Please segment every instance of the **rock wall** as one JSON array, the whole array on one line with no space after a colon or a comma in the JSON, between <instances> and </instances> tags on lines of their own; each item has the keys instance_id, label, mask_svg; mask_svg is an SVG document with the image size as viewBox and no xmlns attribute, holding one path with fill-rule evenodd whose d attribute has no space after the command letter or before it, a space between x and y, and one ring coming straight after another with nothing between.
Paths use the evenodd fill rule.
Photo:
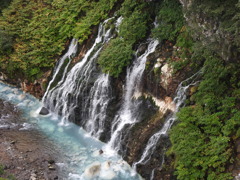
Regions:
<instances>
[{"instance_id":1,"label":"rock wall","mask_svg":"<svg viewBox=\"0 0 240 180\"><path fill-rule=\"evenodd\" d=\"M230 26L228 24L225 28L225 19L230 20L228 21L234 23L233 19L232 19L234 15L225 11L220 12L217 15L217 9L215 14L207 12L207 8L211 10L215 6L211 7L212 3L209 3L209 7L202 7L203 4L206 5L206 2L201 2L194 0L179 0L183 6L183 10L185 19L187 24L191 30L192 36L195 40L200 42L203 45L207 45L210 51L215 52L219 56L226 61L235 61L238 59L239 55L236 50L238 45L233 41L239 34L234 35L230 30ZM232 0L226 5L234 7L235 5ZM221 2L220 5L224 5Z\"/></svg>"}]
</instances>

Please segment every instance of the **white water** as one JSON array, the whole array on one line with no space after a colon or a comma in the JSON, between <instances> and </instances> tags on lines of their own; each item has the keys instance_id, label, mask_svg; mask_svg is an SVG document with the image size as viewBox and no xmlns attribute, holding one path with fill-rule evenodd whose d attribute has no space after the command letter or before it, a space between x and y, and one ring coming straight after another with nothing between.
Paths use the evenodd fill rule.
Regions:
<instances>
[{"instance_id":1,"label":"white water","mask_svg":"<svg viewBox=\"0 0 240 180\"><path fill-rule=\"evenodd\" d=\"M89 111L89 104L93 106L93 102L91 103L92 99L96 102L97 100L92 97L93 95L97 95L92 91L99 90L98 85L105 85L99 81L107 82L108 76L106 75L99 75L99 72L96 73L96 63L95 61L99 54L104 44L110 40L111 36L110 29L106 31L104 26L111 18L106 20L99 26L98 33L97 37L92 47L88 50L86 54L81 61L74 66L67 74L65 79L58 84L55 88L47 93L46 97L46 101L44 101L46 107L56 114L60 114L62 118L60 123L63 125L67 125L70 119L75 120L76 117L74 117L76 111L82 111L78 113L82 121L85 121L86 125L89 116L91 116L91 121L97 120L91 115L97 111L94 108L94 112ZM99 136L100 131L94 131L91 129L92 136L93 135ZM93 89L91 89L91 84L95 81L97 82L93 85ZM92 126L91 123L87 125L88 129ZM102 87L106 90L109 88ZM102 108L103 112L106 109ZM98 102L102 103L103 100ZM92 96L90 97L89 92ZM100 112L97 113L100 114ZM92 123L93 124L97 123Z\"/></svg>"},{"instance_id":2,"label":"white water","mask_svg":"<svg viewBox=\"0 0 240 180\"><path fill-rule=\"evenodd\" d=\"M71 61L73 56L75 56L75 55L77 51L78 46L78 42L77 39L72 39L72 40L69 46L68 50L60 59L55 67L53 74L52 80L49 83L43 98L43 102L45 102L46 95L49 93L49 90L51 86L63 65L66 60L69 59L69 61L65 69L64 70L62 77L62 81L63 80L66 74L67 68L69 65ZM62 82L57 83L59 84Z\"/></svg>"},{"instance_id":3,"label":"white water","mask_svg":"<svg viewBox=\"0 0 240 180\"><path fill-rule=\"evenodd\" d=\"M132 125L139 121L136 117L133 117L133 114L135 106L132 99L134 93L139 91L139 87L143 72L145 68L145 65L147 58L148 55L154 52L158 44L158 40L151 40L145 53L135 59L135 60L132 67L127 69L127 74L126 78L125 91L123 98L123 102L120 110L117 114L113 122L111 130L111 138L107 145L106 149L110 150L113 149L116 151L120 151L120 145L123 134L123 129L128 125Z\"/></svg>"},{"instance_id":4,"label":"white water","mask_svg":"<svg viewBox=\"0 0 240 180\"><path fill-rule=\"evenodd\" d=\"M186 99L186 92L190 86L192 86L198 83L199 82L195 80L197 79L200 72L198 72L191 77L187 79L180 83L178 87L176 92L176 96L173 101L176 106L175 111L175 112L166 119L164 124L162 128L149 139L147 144L139 161L135 162L132 167L135 169L136 169L137 165L140 164L146 164L150 159L156 148L157 144L162 136L167 134L168 131L171 127L175 121L177 119L176 114L182 106L183 106ZM163 161L162 159L162 165L163 163L164 159ZM154 171L153 174L151 175L154 175Z\"/></svg>"},{"instance_id":5,"label":"white water","mask_svg":"<svg viewBox=\"0 0 240 180\"><path fill-rule=\"evenodd\" d=\"M86 130L92 135L99 139L101 134L104 132L104 126L106 118L107 110L107 108L112 97L111 96L111 90L110 79L109 75L103 74L101 74L96 81L91 89L90 95L89 97L91 100L89 110L89 117L86 124Z\"/></svg>"},{"instance_id":6,"label":"white water","mask_svg":"<svg viewBox=\"0 0 240 180\"><path fill-rule=\"evenodd\" d=\"M58 124L59 118L53 114L47 116L43 116L39 115L39 111L43 104L35 98L15 88L8 86L4 84L0 83L0 98L12 103L18 107L23 113L24 118L28 121L24 123L26 128L21 130L27 130L27 128L34 128L38 130L47 136L54 143L54 147L57 147L58 150L61 150L61 154L58 154L60 160L56 164L61 168L60 172L64 175L59 177L60 179L77 180L103 180L107 179L120 180L139 180L142 178L138 175L133 175L133 169L125 162L121 158L117 156L113 156L109 158L105 151L102 155L98 151L103 148L104 144L96 139L93 138L82 129L72 123L67 126L62 126ZM94 167L94 166L98 168L98 170L95 174L90 172Z\"/></svg>"}]
</instances>

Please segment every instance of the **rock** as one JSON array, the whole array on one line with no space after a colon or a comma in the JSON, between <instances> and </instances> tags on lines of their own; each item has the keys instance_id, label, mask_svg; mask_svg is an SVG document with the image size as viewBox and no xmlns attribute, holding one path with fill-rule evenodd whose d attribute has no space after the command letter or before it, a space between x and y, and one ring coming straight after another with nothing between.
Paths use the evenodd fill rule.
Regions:
<instances>
[{"instance_id":1,"label":"rock","mask_svg":"<svg viewBox=\"0 0 240 180\"><path fill-rule=\"evenodd\" d=\"M157 62L162 63L166 60L163 58L159 58L158 57Z\"/></svg>"},{"instance_id":2,"label":"rock","mask_svg":"<svg viewBox=\"0 0 240 180\"><path fill-rule=\"evenodd\" d=\"M99 151L99 154L103 154L103 150L101 148Z\"/></svg>"},{"instance_id":3,"label":"rock","mask_svg":"<svg viewBox=\"0 0 240 180\"><path fill-rule=\"evenodd\" d=\"M107 161L102 164L102 169L107 170L111 169L110 168L111 162L109 161Z\"/></svg>"},{"instance_id":4,"label":"rock","mask_svg":"<svg viewBox=\"0 0 240 180\"><path fill-rule=\"evenodd\" d=\"M90 166L86 168L86 170L84 172L85 177L90 178L96 177L98 174L99 176L101 165L99 162L97 162L90 165Z\"/></svg>"},{"instance_id":5,"label":"rock","mask_svg":"<svg viewBox=\"0 0 240 180\"><path fill-rule=\"evenodd\" d=\"M139 48L138 49L138 56L142 55L146 50L147 48L147 44L141 44Z\"/></svg>"},{"instance_id":6,"label":"rock","mask_svg":"<svg viewBox=\"0 0 240 180\"><path fill-rule=\"evenodd\" d=\"M7 77L4 73L0 72L0 80L4 81L7 80Z\"/></svg>"},{"instance_id":7,"label":"rock","mask_svg":"<svg viewBox=\"0 0 240 180\"><path fill-rule=\"evenodd\" d=\"M197 86L194 86L190 88L190 95L193 95L195 92L196 94L196 92L198 88Z\"/></svg>"},{"instance_id":8,"label":"rock","mask_svg":"<svg viewBox=\"0 0 240 180\"><path fill-rule=\"evenodd\" d=\"M158 68L161 67L162 64L158 62L154 65L154 68Z\"/></svg>"},{"instance_id":9,"label":"rock","mask_svg":"<svg viewBox=\"0 0 240 180\"><path fill-rule=\"evenodd\" d=\"M56 162L53 160L48 160L49 165L50 164L54 164Z\"/></svg>"},{"instance_id":10,"label":"rock","mask_svg":"<svg viewBox=\"0 0 240 180\"><path fill-rule=\"evenodd\" d=\"M42 107L41 111L38 113L41 115L48 115L49 114L49 110L47 108L43 107Z\"/></svg>"},{"instance_id":11,"label":"rock","mask_svg":"<svg viewBox=\"0 0 240 180\"><path fill-rule=\"evenodd\" d=\"M48 166L49 170L56 170L56 168L52 165L50 165Z\"/></svg>"},{"instance_id":12,"label":"rock","mask_svg":"<svg viewBox=\"0 0 240 180\"><path fill-rule=\"evenodd\" d=\"M34 173L32 173L30 177L30 180L36 180L37 179L37 175Z\"/></svg>"},{"instance_id":13,"label":"rock","mask_svg":"<svg viewBox=\"0 0 240 180\"><path fill-rule=\"evenodd\" d=\"M161 84L163 88L167 90L170 83L171 83L173 70L171 66L171 65L166 63L161 69Z\"/></svg>"}]
</instances>

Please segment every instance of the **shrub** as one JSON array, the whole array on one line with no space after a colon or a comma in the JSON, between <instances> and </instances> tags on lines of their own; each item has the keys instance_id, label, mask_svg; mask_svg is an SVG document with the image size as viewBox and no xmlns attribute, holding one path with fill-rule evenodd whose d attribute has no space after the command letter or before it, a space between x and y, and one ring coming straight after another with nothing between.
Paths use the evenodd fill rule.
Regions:
<instances>
[{"instance_id":1,"label":"shrub","mask_svg":"<svg viewBox=\"0 0 240 180\"><path fill-rule=\"evenodd\" d=\"M104 73L108 73L113 76L116 77L123 71L123 68L130 64L131 58L132 60L132 55L133 53L131 45L127 44L124 40L120 38L115 38L117 39L112 39L102 52L99 57L98 62L101 68Z\"/></svg>"},{"instance_id":2,"label":"shrub","mask_svg":"<svg viewBox=\"0 0 240 180\"><path fill-rule=\"evenodd\" d=\"M119 36L123 37L123 38L126 42L127 40L129 44L133 44L137 41L141 39L146 36L147 27L146 22L147 24L146 16L147 18L146 14L138 10L135 10L130 16L125 18L120 26L120 29Z\"/></svg>"},{"instance_id":3,"label":"shrub","mask_svg":"<svg viewBox=\"0 0 240 180\"><path fill-rule=\"evenodd\" d=\"M157 19L158 17L158 27L153 30L153 33L154 37L159 39L160 40L166 40L175 41L176 38L182 27L184 23L184 20L181 5L179 1L177 0L170 0L166 1L162 1L158 14Z\"/></svg>"},{"instance_id":4,"label":"shrub","mask_svg":"<svg viewBox=\"0 0 240 180\"><path fill-rule=\"evenodd\" d=\"M13 39L11 35L5 31L4 31L0 29L0 55L6 55L11 53L13 48Z\"/></svg>"}]
</instances>

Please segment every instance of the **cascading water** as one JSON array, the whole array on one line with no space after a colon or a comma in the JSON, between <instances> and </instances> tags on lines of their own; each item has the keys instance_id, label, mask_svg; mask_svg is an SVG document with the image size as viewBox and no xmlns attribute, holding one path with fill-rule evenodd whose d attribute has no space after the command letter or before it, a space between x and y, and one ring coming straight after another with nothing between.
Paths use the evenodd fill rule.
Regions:
<instances>
[{"instance_id":1,"label":"cascading water","mask_svg":"<svg viewBox=\"0 0 240 180\"><path fill-rule=\"evenodd\" d=\"M137 122L138 122L138 118L133 116L133 112L136 111L136 106L132 97L133 97L134 93L139 91L139 87L143 72L145 68L145 65L148 55L154 52L159 42L156 40L151 40L145 53L135 59L133 66L127 69L127 74L126 78L125 91L123 98L123 102L121 107L114 119L111 130L111 138L106 149L114 149L119 152L123 133L123 129L127 126L131 126Z\"/></svg>"},{"instance_id":2,"label":"cascading water","mask_svg":"<svg viewBox=\"0 0 240 180\"><path fill-rule=\"evenodd\" d=\"M133 175L131 167L118 156L108 156L107 152L99 151L105 147L103 143L92 138L82 129L68 121L68 126L62 126L70 117L81 99L81 108L84 112L80 114L85 121L85 127L92 135L99 136L103 130L105 112L111 97L110 79L109 75L100 73L96 66L95 60L103 47L104 43L108 42L111 37L110 30L106 31L103 26L106 21L99 27L98 36L94 44L90 50L86 53L85 57L68 72L68 68L70 61L64 66L66 59L71 57L75 52L77 44L75 39L71 43L75 48L69 48L68 52L59 60L54 72L52 81L50 81L47 91L43 99L44 106L51 110L48 116L39 115L39 110L42 105L38 100L27 94L24 94L19 90L0 83L0 98L5 99L15 104L24 112L24 116L32 126L38 129L52 139L56 146L65 153L59 155L61 161L56 163L65 174L64 179L74 180L97 179L111 179L116 180L121 179L125 180L129 179L134 180L138 180L142 178L138 175ZM55 81L60 71L63 71L63 76L57 84L57 86ZM60 117L62 123L58 123ZM50 86L54 84L54 88ZM84 119L86 116L89 118Z\"/></svg>"},{"instance_id":3,"label":"cascading water","mask_svg":"<svg viewBox=\"0 0 240 180\"><path fill-rule=\"evenodd\" d=\"M45 106L53 112L60 115L62 117L61 124L66 124L69 120L73 121L81 121L81 125L85 127L91 134L99 137L101 130L97 130L93 125L97 125L99 128L103 128L103 120L107 105L108 101L106 97L111 95L111 91L109 87L109 79L108 75L104 75L97 69L95 61L99 54L104 44L108 42L111 38L111 30L105 30L104 26L111 18L106 20L99 26L98 33L97 37L93 45L87 52L83 59L72 68L67 74L64 80L60 81L57 86L48 92L44 101ZM100 105L104 105L104 107L99 108ZM97 89L98 93L94 93ZM101 104L95 104L97 103L103 103ZM96 113L95 116L92 114ZM102 94L97 94L100 92ZM78 119L76 120L76 115Z\"/></svg>"},{"instance_id":4,"label":"cascading water","mask_svg":"<svg viewBox=\"0 0 240 180\"><path fill-rule=\"evenodd\" d=\"M104 132L104 126L106 117L107 109L108 106L111 99L111 92L110 79L109 75L105 74L101 74L94 84L95 85L91 88L90 97L91 100L89 110L89 117L86 124L86 130L92 135L99 139L101 134Z\"/></svg>"},{"instance_id":5,"label":"cascading water","mask_svg":"<svg viewBox=\"0 0 240 180\"><path fill-rule=\"evenodd\" d=\"M75 55L77 51L78 46L78 42L77 39L72 39L72 40L69 46L68 50L60 59L56 65L54 69L52 80L49 83L43 98L43 102L45 102L46 95L52 93L48 91L50 90L50 88L55 80L56 78L56 77L60 71L67 59L69 59L68 63L64 69L64 70L61 80L58 84L61 84L63 80L65 77L67 69L71 61L73 56L75 56Z\"/></svg>"},{"instance_id":6,"label":"cascading water","mask_svg":"<svg viewBox=\"0 0 240 180\"><path fill-rule=\"evenodd\" d=\"M176 93L176 97L175 97L173 102L175 105L175 110L171 115L167 117L163 126L158 132L151 136L151 137L148 141L146 146L141 157L139 161L135 162L132 167L135 169L136 169L138 164L145 164L150 160L152 155L156 149L157 144L161 138L162 137L167 134L168 131L171 127L175 121L177 119L176 114L182 106L183 106L187 96L186 97L186 92L190 86L193 86L197 84L199 82L195 80L199 79L198 78L200 73L200 71L198 72L189 78L180 83L177 89ZM151 180L154 176L154 169L151 176L152 176ZM164 162L164 158L162 161L162 165Z\"/></svg>"},{"instance_id":7,"label":"cascading water","mask_svg":"<svg viewBox=\"0 0 240 180\"><path fill-rule=\"evenodd\" d=\"M26 122L24 124L20 124L23 128L19 130L28 130L30 127L37 130L44 134L45 139L47 137L54 143L54 147L60 150L56 164L59 168L59 179L76 180L104 180L108 179L117 180L139 180L142 178L138 175L132 175L132 168L118 156L109 157L104 151L102 154L98 151L103 148L104 144L96 139L92 138L81 128L71 123L67 126L61 126L57 123L59 119L53 113L46 116L39 115L39 111L43 104L29 94L24 93L16 88L7 85L0 82L0 98L13 104L20 109ZM15 123L23 123L19 121Z\"/></svg>"}]
</instances>

